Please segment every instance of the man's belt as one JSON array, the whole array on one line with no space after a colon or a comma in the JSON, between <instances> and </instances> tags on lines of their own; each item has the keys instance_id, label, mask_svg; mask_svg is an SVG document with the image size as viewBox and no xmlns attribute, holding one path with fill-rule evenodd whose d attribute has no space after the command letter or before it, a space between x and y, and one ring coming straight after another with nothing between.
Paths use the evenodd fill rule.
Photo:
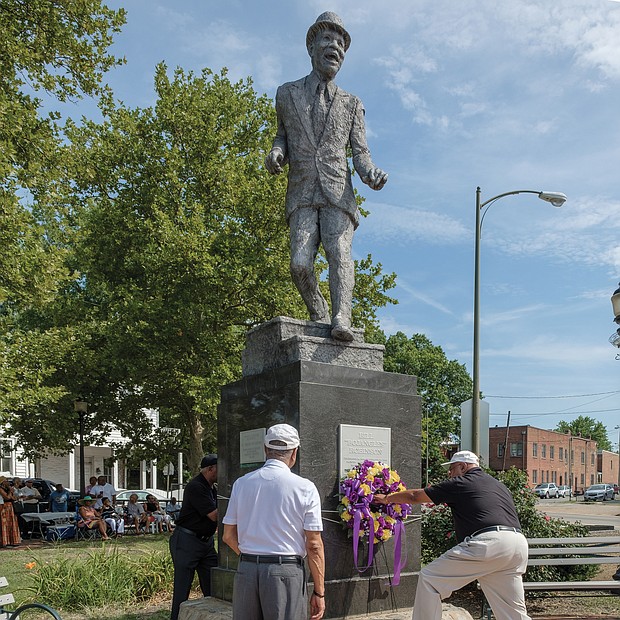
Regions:
<instances>
[{"instance_id":1,"label":"man's belt","mask_svg":"<svg viewBox=\"0 0 620 620\"><path fill-rule=\"evenodd\" d=\"M259 555L240 553L240 561L244 561L259 564L263 563L272 564L296 564L302 566L304 561L301 556L293 555Z\"/></svg>"},{"instance_id":2,"label":"man's belt","mask_svg":"<svg viewBox=\"0 0 620 620\"><path fill-rule=\"evenodd\" d=\"M208 541L213 537L211 536L201 536L192 530L189 529L178 525L176 525L175 530L177 530L184 533L192 536L204 542Z\"/></svg>"},{"instance_id":3,"label":"man's belt","mask_svg":"<svg viewBox=\"0 0 620 620\"><path fill-rule=\"evenodd\" d=\"M474 537L480 534L496 531L509 531L517 533L521 533L521 529L513 527L506 526L500 525L495 526L490 526L476 531L468 537Z\"/></svg>"}]
</instances>

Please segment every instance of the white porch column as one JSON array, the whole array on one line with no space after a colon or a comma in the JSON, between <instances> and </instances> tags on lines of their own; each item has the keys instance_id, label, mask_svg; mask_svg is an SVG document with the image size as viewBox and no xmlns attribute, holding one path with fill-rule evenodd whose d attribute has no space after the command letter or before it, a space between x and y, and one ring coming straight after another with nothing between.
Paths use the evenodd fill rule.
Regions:
<instances>
[{"instance_id":1,"label":"white porch column","mask_svg":"<svg viewBox=\"0 0 620 620\"><path fill-rule=\"evenodd\" d=\"M146 461L142 460L140 464L140 488L145 489L147 488L146 469Z\"/></svg>"},{"instance_id":2,"label":"white porch column","mask_svg":"<svg viewBox=\"0 0 620 620\"><path fill-rule=\"evenodd\" d=\"M156 489L157 487L157 462L158 461L155 460L151 461L151 488Z\"/></svg>"},{"instance_id":3,"label":"white porch column","mask_svg":"<svg viewBox=\"0 0 620 620\"><path fill-rule=\"evenodd\" d=\"M69 464L68 470L69 472L69 483L68 487L71 489L79 489L79 483L76 484L76 450L74 449L68 454Z\"/></svg>"}]
</instances>

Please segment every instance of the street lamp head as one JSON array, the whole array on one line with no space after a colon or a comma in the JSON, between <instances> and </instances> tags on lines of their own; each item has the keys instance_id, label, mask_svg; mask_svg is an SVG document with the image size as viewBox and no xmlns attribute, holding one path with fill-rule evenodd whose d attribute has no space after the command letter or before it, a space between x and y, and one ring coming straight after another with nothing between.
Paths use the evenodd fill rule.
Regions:
<instances>
[{"instance_id":1,"label":"street lamp head","mask_svg":"<svg viewBox=\"0 0 620 620\"><path fill-rule=\"evenodd\" d=\"M615 347L620 348L620 328L615 332L613 333L609 339L609 342Z\"/></svg>"},{"instance_id":2,"label":"street lamp head","mask_svg":"<svg viewBox=\"0 0 620 620\"><path fill-rule=\"evenodd\" d=\"M74 402L74 411L78 413L87 413L88 405L88 403L84 401L77 399Z\"/></svg>"},{"instance_id":3,"label":"street lamp head","mask_svg":"<svg viewBox=\"0 0 620 620\"><path fill-rule=\"evenodd\" d=\"M616 289L612 295L611 299L614 316L614 321L620 325L620 286Z\"/></svg>"},{"instance_id":4,"label":"street lamp head","mask_svg":"<svg viewBox=\"0 0 620 620\"><path fill-rule=\"evenodd\" d=\"M555 207L560 207L566 202L567 198L565 194L558 192L540 192L538 195L539 198L550 203Z\"/></svg>"}]
</instances>

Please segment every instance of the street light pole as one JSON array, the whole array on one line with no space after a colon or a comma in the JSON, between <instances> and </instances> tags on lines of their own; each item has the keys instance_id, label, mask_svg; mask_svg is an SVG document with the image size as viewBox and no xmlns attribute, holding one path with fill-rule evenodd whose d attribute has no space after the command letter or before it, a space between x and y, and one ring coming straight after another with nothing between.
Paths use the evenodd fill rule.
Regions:
<instances>
[{"instance_id":1,"label":"street light pole","mask_svg":"<svg viewBox=\"0 0 620 620\"><path fill-rule=\"evenodd\" d=\"M618 430L618 444L617 448L618 454L618 468L617 466L618 471L617 478L618 478L617 482L619 489L620 487L620 425L614 426L614 430Z\"/></svg>"},{"instance_id":2,"label":"street light pole","mask_svg":"<svg viewBox=\"0 0 620 620\"><path fill-rule=\"evenodd\" d=\"M85 494L85 468L84 445L84 418L87 413L88 407L88 403L78 399L74 401L74 410L78 413L79 419L79 452L80 466L79 470L80 476L80 494L83 498Z\"/></svg>"},{"instance_id":3,"label":"street light pole","mask_svg":"<svg viewBox=\"0 0 620 620\"><path fill-rule=\"evenodd\" d=\"M473 328L473 364L472 427L472 445L471 449L475 454L480 454L480 401L479 346L480 301L480 251L483 215L482 211L485 207L489 208L494 202L504 197L524 193L537 195L540 199L550 203L556 207L561 207L567 199L565 194L557 192L547 192L532 190L516 190L503 193L493 197L486 201L481 203L481 188L477 186L475 203L476 213L474 275L474 305Z\"/></svg>"}]
</instances>

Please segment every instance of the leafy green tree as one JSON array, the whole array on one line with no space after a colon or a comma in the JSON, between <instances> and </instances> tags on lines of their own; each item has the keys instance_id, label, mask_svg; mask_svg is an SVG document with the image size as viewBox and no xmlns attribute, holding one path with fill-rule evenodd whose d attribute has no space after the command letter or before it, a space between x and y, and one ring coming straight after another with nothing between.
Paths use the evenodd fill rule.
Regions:
<instances>
[{"instance_id":1,"label":"leafy green tree","mask_svg":"<svg viewBox=\"0 0 620 620\"><path fill-rule=\"evenodd\" d=\"M64 387L67 396L57 403L59 411L71 410L69 394L78 394L90 403L89 434L105 433L113 423L131 440L131 448L158 443L140 410L157 407L163 425L181 428L180 442L187 449L189 469L196 469L204 450L214 447L216 410L221 386L240 377L240 355L247 329L281 314L302 318L307 314L289 276L289 239L283 211L285 179L266 175L262 165L275 129L275 111L269 98L257 95L249 80L231 84L224 73L215 74L206 68L199 77L178 68L171 76L161 64L155 74L156 103L152 108L132 109L107 101L104 122L67 123L66 182L53 185L56 202L43 208L49 238L72 249L66 264L75 277L43 312L32 312L28 324L68 330L73 344L46 385ZM384 291L393 286L393 276L384 276L369 258L358 263L355 320L360 327L374 323L376 306L390 302ZM42 444L41 438L29 436L24 415L12 420L12 428Z\"/></svg>"},{"instance_id":2,"label":"leafy green tree","mask_svg":"<svg viewBox=\"0 0 620 620\"><path fill-rule=\"evenodd\" d=\"M422 454L425 455L427 446L429 455L429 479L442 478L445 473L440 464L444 459L441 449L441 443L460 433L460 404L471 396L472 381L464 365L455 360L448 360L441 347L433 344L427 337L421 334L415 334L409 339L401 331L385 340L385 360L384 367L386 371L418 376L418 392L422 399L423 422L422 427ZM427 476L424 466L422 480ZM380 336L375 340L382 340Z\"/></svg>"},{"instance_id":3,"label":"leafy green tree","mask_svg":"<svg viewBox=\"0 0 620 620\"><path fill-rule=\"evenodd\" d=\"M67 392L63 385L45 383L55 372L57 363L71 347L71 337L64 328L46 329L39 325L24 324L24 318L33 308L43 308L70 279L66 262L68 251L66 246L53 243L39 213L41 206L54 202L57 197L48 187L62 166L58 113L46 111L39 95L44 93L61 101L88 96L107 96L107 88L101 83L104 72L122 61L107 53L113 35L124 22L124 10L112 11L97 0L74 2L55 0L0 0L0 362L0 422L7 422L7 416L28 410L25 420L27 426L38 425L53 437L58 437L58 426L49 424L50 407Z\"/></svg>"},{"instance_id":4,"label":"leafy green tree","mask_svg":"<svg viewBox=\"0 0 620 620\"><path fill-rule=\"evenodd\" d=\"M564 433L570 433L573 435L591 439L597 442L597 449L608 450L612 450L612 445L607 435L607 431L603 423L588 416L579 416L570 422L564 421L560 421L557 425L555 430Z\"/></svg>"}]
</instances>

